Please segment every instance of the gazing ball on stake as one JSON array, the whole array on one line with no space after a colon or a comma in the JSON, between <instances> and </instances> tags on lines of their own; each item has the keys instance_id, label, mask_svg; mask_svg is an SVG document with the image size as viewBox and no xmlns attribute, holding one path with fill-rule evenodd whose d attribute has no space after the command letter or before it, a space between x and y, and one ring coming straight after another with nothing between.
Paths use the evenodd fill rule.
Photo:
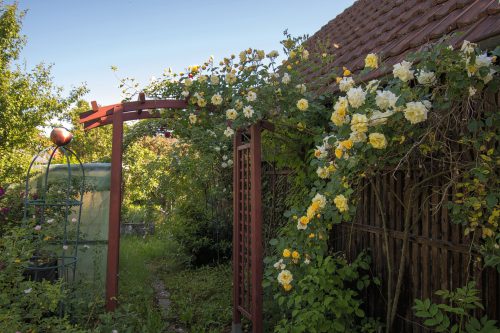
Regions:
<instances>
[{"instance_id":1,"label":"gazing ball on stake","mask_svg":"<svg viewBox=\"0 0 500 333\"><path fill-rule=\"evenodd\" d=\"M57 127L59 128L54 128L51 132L50 137L51 141L58 146L64 146L70 143L73 138L73 134L66 129L61 127Z\"/></svg>"}]
</instances>

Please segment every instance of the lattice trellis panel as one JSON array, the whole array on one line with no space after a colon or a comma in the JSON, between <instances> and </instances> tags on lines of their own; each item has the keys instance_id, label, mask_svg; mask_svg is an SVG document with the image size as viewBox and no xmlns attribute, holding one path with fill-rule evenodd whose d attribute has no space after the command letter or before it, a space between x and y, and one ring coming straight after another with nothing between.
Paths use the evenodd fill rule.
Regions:
<instances>
[{"instance_id":1,"label":"lattice trellis panel","mask_svg":"<svg viewBox=\"0 0 500 333\"><path fill-rule=\"evenodd\" d=\"M234 214L233 221L233 332L241 332L241 317L244 316L252 322L252 332L257 333L262 333L262 286L263 264L262 227L262 201L261 178L261 124L254 124L246 131L236 131L234 141L234 159L233 194Z\"/></svg>"}]
</instances>

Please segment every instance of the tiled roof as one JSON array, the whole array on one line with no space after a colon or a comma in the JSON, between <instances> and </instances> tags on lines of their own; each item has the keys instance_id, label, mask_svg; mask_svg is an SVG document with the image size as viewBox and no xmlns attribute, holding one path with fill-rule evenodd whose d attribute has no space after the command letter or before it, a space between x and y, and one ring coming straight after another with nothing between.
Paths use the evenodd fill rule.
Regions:
<instances>
[{"instance_id":1,"label":"tiled roof","mask_svg":"<svg viewBox=\"0 0 500 333\"><path fill-rule=\"evenodd\" d=\"M305 43L310 50L335 54L334 61L326 66L310 66L302 71L305 79L318 93L336 90L334 77L328 77L335 68L347 67L354 73L364 67L364 58L369 53L377 53L386 66L370 73L362 79L366 80L376 78L386 74L395 63L402 61L409 52L417 51L447 35L453 36L448 42L456 47L465 39L475 43L496 36L500 36L500 7L499 0L358 0L354 4L325 25ZM325 50L319 51L318 44L324 44ZM321 62L317 58L312 61Z\"/></svg>"}]
</instances>

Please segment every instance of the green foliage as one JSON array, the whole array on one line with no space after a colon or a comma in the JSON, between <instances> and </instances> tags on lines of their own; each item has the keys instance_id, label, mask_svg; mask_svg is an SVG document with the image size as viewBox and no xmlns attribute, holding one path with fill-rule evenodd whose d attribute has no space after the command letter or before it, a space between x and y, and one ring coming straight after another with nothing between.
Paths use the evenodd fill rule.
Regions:
<instances>
[{"instance_id":1,"label":"green foliage","mask_svg":"<svg viewBox=\"0 0 500 333\"><path fill-rule=\"evenodd\" d=\"M231 226L227 218L223 220L218 220L209 216L209 211L197 202L189 200L177 204L171 217L169 218L167 228L175 240L184 250L191 259L192 263L196 266L223 262L230 259L232 246L231 239Z\"/></svg>"},{"instance_id":2,"label":"green foliage","mask_svg":"<svg viewBox=\"0 0 500 333\"><path fill-rule=\"evenodd\" d=\"M463 332L472 333L499 333L500 329L494 320L490 320L485 316L479 319L473 316L473 311L479 309L484 310L484 306L480 303L479 290L475 288L475 282L471 281L465 287L459 288L453 291L443 290L438 291L435 293L443 299L443 303L438 304L432 303L430 299L422 300L416 299L414 308L416 316L425 319L423 324L437 332L442 332L459 333Z\"/></svg>"},{"instance_id":3,"label":"green foliage","mask_svg":"<svg viewBox=\"0 0 500 333\"><path fill-rule=\"evenodd\" d=\"M110 162L111 156L112 125L102 126L86 132L83 127L79 122L80 114L91 109L90 105L86 101L80 100L76 102L76 105L62 118L70 123L72 127L71 131L74 136L70 147L82 162L83 163Z\"/></svg>"},{"instance_id":4,"label":"green foliage","mask_svg":"<svg viewBox=\"0 0 500 333\"><path fill-rule=\"evenodd\" d=\"M28 267L28 263L34 252L34 247L25 228L13 227L0 238L0 331L5 332L16 331L27 332L31 330L45 332L78 332L82 331L71 324L67 316L59 317L60 303L64 302L67 296L63 290L61 280L54 282L47 281L37 282L28 280L25 274Z\"/></svg>"},{"instance_id":5,"label":"green foliage","mask_svg":"<svg viewBox=\"0 0 500 333\"><path fill-rule=\"evenodd\" d=\"M284 315L275 328L274 332L375 332L380 325L374 320L365 318L360 292L369 286L371 281L367 272L369 268L370 260L366 255L361 255L354 261L350 263L339 255L334 256L318 257L308 265L302 265L303 274L298 273L294 278L294 288L290 291L277 291L274 297L278 305L283 308ZM271 286L271 281L274 280L274 274L268 276L267 285Z\"/></svg>"},{"instance_id":6,"label":"green foliage","mask_svg":"<svg viewBox=\"0 0 500 333\"><path fill-rule=\"evenodd\" d=\"M41 127L47 125L52 118L61 116L76 99L86 91L81 87L71 92L69 97L65 98L61 97L61 89L53 85L50 66L40 64L30 70L16 63L19 58L21 50L25 43L25 37L21 35L21 23L24 13L19 13L16 5L6 5L0 2L0 104L2 108L0 115L0 184L16 182L21 180L32 155L45 144L44 140L39 138L41 134Z\"/></svg>"}]
</instances>

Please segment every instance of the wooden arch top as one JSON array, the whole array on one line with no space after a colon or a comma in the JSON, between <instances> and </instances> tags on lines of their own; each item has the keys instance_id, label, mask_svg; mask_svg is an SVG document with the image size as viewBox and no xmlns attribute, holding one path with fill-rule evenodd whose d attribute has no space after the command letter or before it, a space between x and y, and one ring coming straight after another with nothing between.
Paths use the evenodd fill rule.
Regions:
<instances>
[{"instance_id":1,"label":"wooden arch top","mask_svg":"<svg viewBox=\"0 0 500 333\"><path fill-rule=\"evenodd\" d=\"M92 110L80 114L80 123L84 123L84 129L88 130L113 123L113 115L117 112L121 112L123 121L137 120L141 119L158 118L160 117L158 113L142 112L143 110L166 109L183 109L187 108L188 104L186 100L146 100L144 92L141 92L137 101L126 102L104 106L98 106L95 100L91 102Z\"/></svg>"}]
</instances>

